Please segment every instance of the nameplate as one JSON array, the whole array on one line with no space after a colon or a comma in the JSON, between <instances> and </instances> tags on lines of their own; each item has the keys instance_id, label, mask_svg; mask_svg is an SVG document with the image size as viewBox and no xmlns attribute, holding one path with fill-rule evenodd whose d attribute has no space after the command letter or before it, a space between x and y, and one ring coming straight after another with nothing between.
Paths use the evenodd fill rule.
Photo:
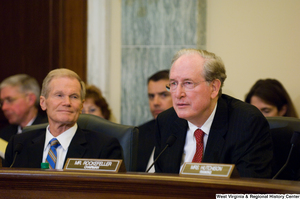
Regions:
<instances>
[{"instance_id":1,"label":"nameplate","mask_svg":"<svg viewBox=\"0 0 300 199\"><path fill-rule=\"evenodd\" d=\"M184 164L180 173L180 175L196 175L200 176L219 177L229 178L232 177L238 177L238 173L236 169L234 164L221 164L203 163L184 163Z\"/></svg>"},{"instance_id":2,"label":"nameplate","mask_svg":"<svg viewBox=\"0 0 300 199\"><path fill-rule=\"evenodd\" d=\"M65 164L64 169L69 170L87 170L91 171L110 172L124 172L126 171L125 166L122 160L110 159L94 159L74 158L68 158Z\"/></svg>"}]
</instances>

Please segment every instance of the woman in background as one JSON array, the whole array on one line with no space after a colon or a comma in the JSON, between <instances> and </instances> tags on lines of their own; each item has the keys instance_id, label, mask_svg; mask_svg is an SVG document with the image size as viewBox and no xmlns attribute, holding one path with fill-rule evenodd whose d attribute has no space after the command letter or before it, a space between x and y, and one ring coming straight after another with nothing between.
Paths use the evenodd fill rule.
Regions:
<instances>
[{"instance_id":1,"label":"woman in background","mask_svg":"<svg viewBox=\"0 0 300 199\"><path fill-rule=\"evenodd\" d=\"M85 101L83 105L83 108L82 113L88 114L92 114L103 118L109 120L110 118L111 112L108 104L105 99L102 95L101 91L96 86L92 85L86 87L86 94Z\"/></svg>"},{"instance_id":2,"label":"woman in background","mask_svg":"<svg viewBox=\"0 0 300 199\"><path fill-rule=\"evenodd\" d=\"M298 118L297 113L291 100L287 92L283 86L278 80L274 79L260 79L253 85L246 97L245 101L255 106L262 112L265 117L284 116L289 117L293 117ZM283 127L276 127L270 128L270 132L272 136L273 145L272 176L275 176L277 173L283 166L286 162L286 160L289 155L291 146L290 142L295 130L288 125ZM300 161L299 157L300 153L298 146L298 149L293 151L289 163L285 169L275 179L292 180L300 180Z\"/></svg>"},{"instance_id":3,"label":"woman in background","mask_svg":"<svg viewBox=\"0 0 300 199\"><path fill-rule=\"evenodd\" d=\"M265 117L284 116L290 117L294 117L298 118L297 113L291 100L289 95L283 86L278 80L274 79L266 79L264 80L260 79L254 84L247 95L246 94L245 102L249 103L255 106L262 112Z\"/></svg>"}]
</instances>

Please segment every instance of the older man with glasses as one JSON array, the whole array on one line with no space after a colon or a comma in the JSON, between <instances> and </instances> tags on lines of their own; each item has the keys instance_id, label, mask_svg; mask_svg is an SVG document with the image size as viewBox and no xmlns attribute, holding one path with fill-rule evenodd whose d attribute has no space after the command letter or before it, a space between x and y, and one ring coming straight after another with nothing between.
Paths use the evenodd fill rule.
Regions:
<instances>
[{"instance_id":1,"label":"older man with glasses","mask_svg":"<svg viewBox=\"0 0 300 199\"><path fill-rule=\"evenodd\" d=\"M225 66L220 58L214 54L204 50L190 49L181 49L174 57L171 66L169 83L167 86L171 93L173 104L173 108L167 110L158 115L156 123L156 142L155 158L157 158L160 152L165 148L167 140L173 135L177 138L175 142L171 147L167 148L159 158L155 166L156 172L169 173L179 173L182 167L185 162L195 162L214 163L235 164L236 167L241 177L271 178L271 162L273 153L271 136L269 132L269 126L267 121L258 109L253 106L222 93L222 87L226 78Z\"/></svg>"},{"instance_id":2,"label":"older man with glasses","mask_svg":"<svg viewBox=\"0 0 300 199\"><path fill-rule=\"evenodd\" d=\"M18 74L9 77L5 79L1 82L0 88L0 92L1 108L10 125L3 127L0 131L0 138L9 141L10 137L18 133L21 133L23 128L30 125L34 124L47 123L47 118L46 114L42 114L42 112L38 110L39 104L40 87L36 79L26 74Z\"/></svg>"}]
</instances>

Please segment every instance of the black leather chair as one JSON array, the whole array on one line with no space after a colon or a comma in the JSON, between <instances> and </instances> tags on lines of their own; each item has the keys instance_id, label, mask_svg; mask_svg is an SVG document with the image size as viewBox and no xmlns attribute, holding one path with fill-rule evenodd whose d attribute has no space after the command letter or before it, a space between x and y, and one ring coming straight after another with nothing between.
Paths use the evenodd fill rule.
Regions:
<instances>
[{"instance_id":1,"label":"black leather chair","mask_svg":"<svg viewBox=\"0 0 300 199\"><path fill-rule=\"evenodd\" d=\"M93 115L87 114L81 114L79 117L77 122L79 127L82 129L86 129L94 131L99 132L116 137L119 141L123 149L123 153L126 171L136 171L137 160L138 138L138 130L135 126L130 126L114 123L99 117ZM24 132L36 129L46 128L48 123L41 124L29 126L23 129L23 133Z\"/></svg>"},{"instance_id":2,"label":"black leather chair","mask_svg":"<svg viewBox=\"0 0 300 199\"><path fill-rule=\"evenodd\" d=\"M267 117L268 123L269 121L270 129L278 128L287 127L287 126L291 128L295 131L300 132L300 119L292 117Z\"/></svg>"},{"instance_id":3,"label":"black leather chair","mask_svg":"<svg viewBox=\"0 0 300 199\"><path fill-rule=\"evenodd\" d=\"M295 118L291 117L267 117L270 127L270 131L272 136L273 142L273 151L274 149L273 158L273 175L274 177L277 173L283 166L286 162L291 148L291 139L295 131L300 133L300 119ZM300 180L300 146L296 145L293 149L288 164L276 178L276 179L291 180Z\"/></svg>"}]
</instances>

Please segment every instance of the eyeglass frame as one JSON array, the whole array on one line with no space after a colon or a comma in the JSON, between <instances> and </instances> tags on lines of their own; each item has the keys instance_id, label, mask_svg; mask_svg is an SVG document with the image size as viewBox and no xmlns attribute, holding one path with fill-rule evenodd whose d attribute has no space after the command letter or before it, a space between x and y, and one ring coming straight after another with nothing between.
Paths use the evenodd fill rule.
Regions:
<instances>
[{"instance_id":1,"label":"eyeglass frame","mask_svg":"<svg viewBox=\"0 0 300 199\"><path fill-rule=\"evenodd\" d=\"M186 90L188 90L186 91L192 90L201 83L204 82L210 82L206 80L205 80L197 82L196 83L189 80L190 81L186 81L178 83L179 82L174 81L166 85L166 89L170 92L175 92L179 84ZM177 82L175 83L177 83L176 88L172 90L171 91L171 86L169 86L173 83ZM192 85L191 89L190 87L189 89L185 83L193 83L189 85Z\"/></svg>"},{"instance_id":2,"label":"eyeglass frame","mask_svg":"<svg viewBox=\"0 0 300 199\"><path fill-rule=\"evenodd\" d=\"M19 99L27 96L27 93L23 94L24 96L20 97L22 96L16 97L9 97L5 98L2 100L0 100L0 108L2 108L2 107L4 103L4 102L9 105L12 105L15 101Z\"/></svg>"}]
</instances>

